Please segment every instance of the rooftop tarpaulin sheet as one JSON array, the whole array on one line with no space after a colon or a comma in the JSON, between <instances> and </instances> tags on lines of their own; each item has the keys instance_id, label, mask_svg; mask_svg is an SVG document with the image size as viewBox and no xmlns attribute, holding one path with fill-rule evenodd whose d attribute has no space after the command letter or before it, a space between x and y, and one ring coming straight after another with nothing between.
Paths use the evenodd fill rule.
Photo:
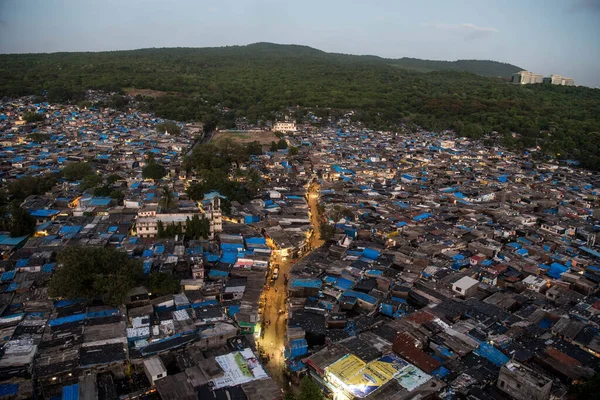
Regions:
<instances>
[{"instance_id":1,"label":"rooftop tarpaulin sheet","mask_svg":"<svg viewBox=\"0 0 600 400\"><path fill-rule=\"evenodd\" d=\"M74 384L72 385L63 387L61 400L78 400L79 398L79 389L78 384Z\"/></svg>"},{"instance_id":2,"label":"rooftop tarpaulin sheet","mask_svg":"<svg viewBox=\"0 0 600 400\"><path fill-rule=\"evenodd\" d=\"M59 318L52 319L48 321L49 326L54 327L52 326L57 326L69 323L78 322L82 321L86 318L86 314L82 313L81 314L77 314Z\"/></svg>"},{"instance_id":3,"label":"rooftop tarpaulin sheet","mask_svg":"<svg viewBox=\"0 0 600 400\"><path fill-rule=\"evenodd\" d=\"M61 211L57 210L52 210L40 209L38 210L34 210L30 211L30 215L34 216L35 217L51 217L57 215Z\"/></svg>"},{"instance_id":4,"label":"rooftop tarpaulin sheet","mask_svg":"<svg viewBox=\"0 0 600 400\"><path fill-rule=\"evenodd\" d=\"M2 275L0 277L0 281L8 281L12 280L15 276L17 272L16 270L11 270L13 271L9 271L2 273Z\"/></svg>"},{"instance_id":5,"label":"rooftop tarpaulin sheet","mask_svg":"<svg viewBox=\"0 0 600 400\"><path fill-rule=\"evenodd\" d=\"M378 301L377 300L376 298L370 295L360 292L358 292L349 290L343 293L344 297L345 296L359 299L368 303L374 304Z\"/></svg>"},{"instance_id":6,"label":"rooftop tarpaulin sheet","mask_svg":"<svg viewBox=\"0 0 600 400\"><path fill-rule=\"evenodd\" d=\"M420 221L424 220L433 216L432 214L428 213L423 213L414 217L413 218L414 221Z\"/></svg>"},{"instance_id":7,"label":"rooftop tarpaulin sheet","mask_svg":"<svg viewBox=\"0 0 600 400\"><path fill-rule=\"evenodd\" d=\"M334 284L333 286L341 290L347 290L353 288L355 284L356 283L352 281L344 278L339 278Z\"/></svg>"},{"instance_id":8,"label":"rooftop tarpaulin sheet","mask_svg":"<svg viewBox=\"0 0 600 400\"><path fill-rule=\"evenodd\" d=\"M486 342L482 342L478 348L474 350L474 353L485 358L489 361L498 366L501 366L505 364L510 360L507 356L497 349L492 345Z\"/></svg>"},{"instance_id":9,"label":"rooftop tarpaulin sheet","mask_svg":"<svg viewBox=\"0 0 600 400\"><path fill-rule=\"evenodd\" d=\"M250 245L251 244L255 245L260 244L266 244L266 239L263 237L247 237L249 238L245 238L246 244Z\"/></svg>"},{"instance_id":10,"label":"rooftop tarpaulin sheet","mask_svg":"<svg viewBox=\"0 0 600 400\"><path fill-rule=\"evenodd\" d=\"M380 252L377 250L369 248L365 248L363 252L363 257L374 260L378 259L380 255Z\"/></svg>"},{"instance_id":11,"label":"rooftop tarpaulin sheet","mask_svg":"<svg viewBox=\"0 0 600 400\"><path fill-rule=\"evenodd\" d=\"M2 398L15 395L18 393L19 385L17 384L0 384L0 398Z\"/></svg>"},{"instance_id":12,"label":"rooftop tarpaulin sheet","mask_svg":"<svg viewBox=\"0 0 600 400\"><path fill-rule=\"evenodd\" d=\"M568 272L569 268L561 264L557 263L552 263L548 272L547 273L549 276L555 279L559 279L563 273Z\"/></svg>"},{"instance_id":13,"label":"rooftop tarpaulin sheet","mask_svg":"<svg viewBox=\"0 0 600 400\"><path fill-rule=\"evenodd\" d=\"M309 288L321 288L322 284L322 280L316 278L314 279L294 279L291 283L291 287L294 288L306 287Z\"/></svg>"}]
</instances>

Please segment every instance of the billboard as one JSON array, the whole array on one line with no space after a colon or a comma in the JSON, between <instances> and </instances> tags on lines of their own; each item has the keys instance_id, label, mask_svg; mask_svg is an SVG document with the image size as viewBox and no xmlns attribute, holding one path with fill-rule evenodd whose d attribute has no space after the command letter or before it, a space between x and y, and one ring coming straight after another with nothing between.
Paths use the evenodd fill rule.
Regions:
<instances>
[{"instance_id":1,"label":"billboard","mask_svg":"<svg viewBox=\"0 0 600 400\"><path fill-rule=\"evenodd\" d=\"M332 383L340 386L349 393L359 398L363 398L369 395L387 383L401 371L410 365L401 358L394 354L389 354L382 357L367 364L359 358L349 353L326 369L326 375Z\"/></svg>"}]
</instances>

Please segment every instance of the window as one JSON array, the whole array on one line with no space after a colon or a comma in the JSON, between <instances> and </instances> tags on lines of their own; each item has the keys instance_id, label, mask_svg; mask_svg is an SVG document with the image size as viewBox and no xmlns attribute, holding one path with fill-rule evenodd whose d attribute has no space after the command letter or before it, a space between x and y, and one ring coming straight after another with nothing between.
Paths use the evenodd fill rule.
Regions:
<instances>
[{"instance_id":1,"label":"window","mask_svg":"<svg viewBox=\"0 0 600 400\"><path fill-rule=\"evenodd\" d=\"M521 388L521 386L518 382L516 385L517 389Z\"/></svg>"},{"instance_id":2,"label":"window","mask_svg":"<svg viewBox=\"0 0 600 400\"><path fill-rule=\"evenodd\" d=\"M462 288L458 287L455 289L459 292L462 292Z\"/></svg>"},{"instance_id":3,"label":"window","mask_svg":"<svg viewBox=\"0 0 600 400\"><path fill-rule=\"evenodd\" d=\"M155 377L158 379L158 378L162 378L162 374L163 373L159 374Z\"/></svg>"},{"instance_id":4,"label":"window","mask_svg":"<svg viewBox=\"0 0 600 400\"><path fill-rule=\"evenodd\" d=\"M500 387L503 388L504 388L505 384L505 382L504 381L500 381Z\"/></svg>"}]
</instances>

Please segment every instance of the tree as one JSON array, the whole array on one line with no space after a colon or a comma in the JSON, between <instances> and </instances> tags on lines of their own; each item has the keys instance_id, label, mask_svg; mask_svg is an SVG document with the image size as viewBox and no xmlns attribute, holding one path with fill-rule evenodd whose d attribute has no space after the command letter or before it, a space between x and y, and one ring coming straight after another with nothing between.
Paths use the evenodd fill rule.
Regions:
<instances>
[{"instance_id":1,"label":"tree","mask_svg":"<svg viewBox=\"0 0 600 400\"><path fill-rule=\"evenodd\" d=\"M250 168L247 174L246 179L246 187L249 193L253 196L260 190L261 190L263 186L263 182L260 174L258 170L254 168Z\"/></svg>"},{"instance_id":2,"label":"tree","mask_svg":"<svg viewBox=\"0 0 600 400\"><path fill-rule=\"evenodd\" d=\"M221 199L221 203L220 201L221 206L221 210L224 215L230 215L232 211L232 207L231 202L228 198L224 199Z\"/></svg>"},{"instance_id":3,"label":"tree","mask_svg":"<svg viewBox=\"0 0 600 400\"><path fill-rule=\"evenodd\" d=\"M322 400L323 396L322 392L318 385L316 384L312 378L306 376L301 380L300 392L299 397L298 395L297 400Z\"/></svg>"},{"instance_id":4,"label":"tree","mask_svg":"<svg viewBox=\"0 0 600 400\"><path fill-rule=\"evenodd\" d=\"M154 272L149 275L148 282L148 288L150 292L153 296L161 296L171 294L177 294L180 290L180 280L174 276L170 273L162 272Z\"/></svg>"},{"instance_id":5,"label":"tree","mask_svg":"<svg viewBox=\"0 0 600 400\"><path fill-rule=\"evenodd\" d=\"M173 202L174 198L173 199L173 194L172 192L167 185L164 185L162 189L162 194L161 203L165 209L169 209Z\"/></svg>"},{"instance_id":6,"label":"tree","mask_svg":"<svg viewBox=\"0 0 600 400\"><path fill-rule=\"evenodd\" d=\"M13 203L11 207L10 230L10 237L18 237L27 235L31 235L35 233L36 223L36 219L30 215L28 211L20 207L19 207L17 203Z\"/></svg>"},{"instance_id":7,"label":"tree","mask_svg":"<svg viewBox=\"0 0 600 400\"><path fill-rule=\"evenodd\" d=\"M272 152L276 152L278 150L277 143L274 141L272 141L270 145L270 151Z\"/></svg>"},{"instance_id":8,"label":"tree","mask_svg":"<svg viewBox=\"0 0 600 400\"><path fill-rule=\"evenodd\" d=\"M23 119L28 123L43 121L45 118L43 114L34 112L28 112L23 115Z\"/></svg>"},{"instance_id":9,"label":"tree","mask_svg":"<svg viewBox=\"0 0 600 400\"><path fill-rule=\"evenodd\" d=\"M575 399L593 399L598 398L598 393L600 393L600 374L595 374L591 379L583 383L572 385L569 388L569 393L574 396Z\"/></svg>"},{"instance_id":10,"label":"tree","mask_svg":"<svg viewBox=\"0 0 600 400\"><path fill-rule=\"evenodd\" d=\"M335 226L329 224L325 222L321 222L323 223L320 223L319 228L320 239L323 240L327 241L333 239L336 230Z\"/></svg>"},{"instance_id":11,"label":"tree","mask_svg":"<svg viewBox=\"0 0 600 400\"><path fill-rule=\"evenodd\" d=\"M166 176L167 172L166 168L161 165L154 162L151 162L142 169L142 174L143 178L148 179L159 180Z\"/></svg>"},{"instance_id":12,"label":"tree","mask_svg":"<svg viewBox=\"0 0 600 400\"><path fill-rule=\"evenodd\" d=\"M115 174L112 174L107 177L107 184L110 185L111 185L120 180L121 180L121 177L119 175Z\"/></svg>"},{"instance_id":13,"label":"tree","mask_svg":"<svg viewBox=\"0 0 600 400\"><path fill-rule=\"evenodd\" d=\"M101 176L94 173L92 173L85 176L84 176L82 185L81 186L82 190L84 190L97 187L101 182L102 184L102 178Z\"/></svg>"},{"instance_id":14,"label":"tree","mask_svg":"<svg viewBox=\"0 0 600 400\"><path fill-rule=\"evenodd\" d=\"M168 132L169 136L170 135L178 136L181 132L180 127L174 122L170 121L167 121L160 123L155 126L157 132L162 133Z\"/></svg>"},{"instance_id":15,"label":"tree","mask_svg":"<svg viewBox=\"0 0 600 400\"><path fill-rule=\"evenodd\" d=\"M44 133L36 132L34 133L33 133L28 136L31 141L34 142L38 143L42 143L46 141L50 140L50 135Z\"/></svg>"},{"instance_id":16,"label":"tree","mask_svg":"<svg viewBox=\"0 0 600 400\"><path fill-rule=\"evenodd\" d=\"M289 146L288 145L286 140L282 138L277 143L277 148L280 149L285 149Z\"/></svg>"},{"instance_id":17,"label":"tree","mask_svg":"<svg viewBox=\"0 0 600 400\"><path fill-rule=\"evenodd\" d=\"M93 192L94 196L106 197L110 196L111 192L110 188L106 185L104 185L102 186L96 187Z\"/></svg>"},{"instance_id":18,"label":"tree","mask_svg":"<svg viewBox=\"0 0 600 400\"><path fill-rule=\"evenodd\" d=\"M15 200L22 200L31 195L41 195L51 190L57 182L56 174L44 174L46 175L33 177L29 176L23 177L15 181L11 181L7 186L9 195Z\"/></svg>"},{"instance_id":19,"label":"tree","mask_svg":"<svg viewBox=\"0 0 600 400\"><path fill-rule=\"evenodd\" d=\"M142 282L143 276L142 264L140 260L135 260L128 257L127 253L109 248L72 246L65 248L58 256L57 262L59 267L52 277L49 288L49 296L57 298L80 299L90 302L100 299L106 304L114 306L123 304L129 290Z\"/></svg>"},{"instance_id":20,"label":"tree","mask_svg":"<svg viewBox=\"0 0 600 400\"><path fill-rule=\"evenodd\" d=\"M247 144L246 147L246 153L249 155L260 155L263 153L262 146L258 141L254 141L252 142Z\"/></svg>"},{"instance_id":21,"label":"tree","mask_svg":"<svg viewBox=\"0 0 600 400\"><path fill-rule=\"evenodd\" d=\"M203 123L203 131L205 135L207 135L214 131L217 127L218 121L216 118L212 118Z\"/></svg>"},{"instance_id":22,"label":"tree","mask_svg":"<svg viewBox=\"0 0 600 400\"><path fill-rule=\"evenodd\" d=\"M69 181L75 181L83 179L86 176L92 174L92 169L90 165L86 162L73 162L66 165L61 171L64 178Z\"/></svg>"},{"instance_id":23,"label":"tree","mask_svg":"<svg viewBox=\"0 0 600 400\"><path fill-rule=\"evenodd\" d=\"M123 96L119 95L115 95L110 98L109 103L109 107L119 110L125 110L125 109L129 102L129 99Z\"/></svg>"},{"instance_id":24,"label":"tree","mask_svg":"<svg viewBox=\"0 0 600 400\"><path fill-rule=\"evenodd\" d=\"M291 146L288 151L288 154L291 156L295 156L297 155L299 151L298 147L292 146Z\"/></svg>"},{"instance_id":25,"label":"tree","mask_svg":"<svg viewBox=\"0 0 600 400\"><path fill-rule=\"evenodd\" d=\"M9 216L7 211L8 201L8 200L4 191L4 190L0 189L0 231L6 231L10 230L9 225L10 227L10 221Z\"/></svg>"},{"instance_id":26,"label":"tree","mask_svg":"<svg viewBox=\"0 0 600 400\"><path fill-rule=\"evenodd\" d=\"M121 190L112 190L109 194L110 197L119 201L120 202L124 199L125 195L124 194Z\"/></svg>"},{"instance_id":27,"label":"tree","mask_svg":"<svg viewBox=\"0 0 600 400\"><path fill-rule=\"evenodd\" d=\"M165 230L164 225L161 220L158 220L157 223L157 238L162 239L162 238L166 238L166 234Z\"/></svg>"}]
</instances>

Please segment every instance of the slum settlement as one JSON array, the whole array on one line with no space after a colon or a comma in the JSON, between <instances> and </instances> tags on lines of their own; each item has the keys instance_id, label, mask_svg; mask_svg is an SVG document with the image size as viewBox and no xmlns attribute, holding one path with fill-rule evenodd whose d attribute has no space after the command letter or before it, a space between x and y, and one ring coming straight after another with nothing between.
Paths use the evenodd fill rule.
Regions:
<instances>
[{"instance_id":1,"label":"slum settlement","mask_svg":"<svg viewBox=\"0 0 600 400\"><path fill-rule=\"evenodd\" d=\"M204 181L206 174L183 167L184 157L205 140L201 125L177 124L177 135L169 123L141 111L34 103L31 98L5 100L0 111L0 180L14 198L34 179L56 175L52 184L28 191L17 206L36 219L34 232L19 236L14 223L1 235L0 316L0 397L10 399L44 398L283 399L284 391L308 377L331 399L538 399L565 398L572 384L588 381L600 370L600 295L599 203L600 175L578 168L575 161L542 160L536 148L517 153L456 137L450 132L376 132L350 122L351 113L338 120L319 121L309 112L303 124L293 124L282 115L278 126L284 145L267 148L232 167L229 180L252 170L258 173L262 184L248 201L235 201L210 187L195 201L188 188ZM59 260L70 249L110 249L122 255L124 261L140 264L145 283L129 289L121 303L54 295L54 280L67 265ZM93 165L93 175L111 178L105 193L66 167L83 162ZM148 164L165 168L160 177L143 177ZM203 235L192 235L197 220L205 225ZM155 280L176 282L173 290L166 290Z\"/></svg>"}]
</instances>

